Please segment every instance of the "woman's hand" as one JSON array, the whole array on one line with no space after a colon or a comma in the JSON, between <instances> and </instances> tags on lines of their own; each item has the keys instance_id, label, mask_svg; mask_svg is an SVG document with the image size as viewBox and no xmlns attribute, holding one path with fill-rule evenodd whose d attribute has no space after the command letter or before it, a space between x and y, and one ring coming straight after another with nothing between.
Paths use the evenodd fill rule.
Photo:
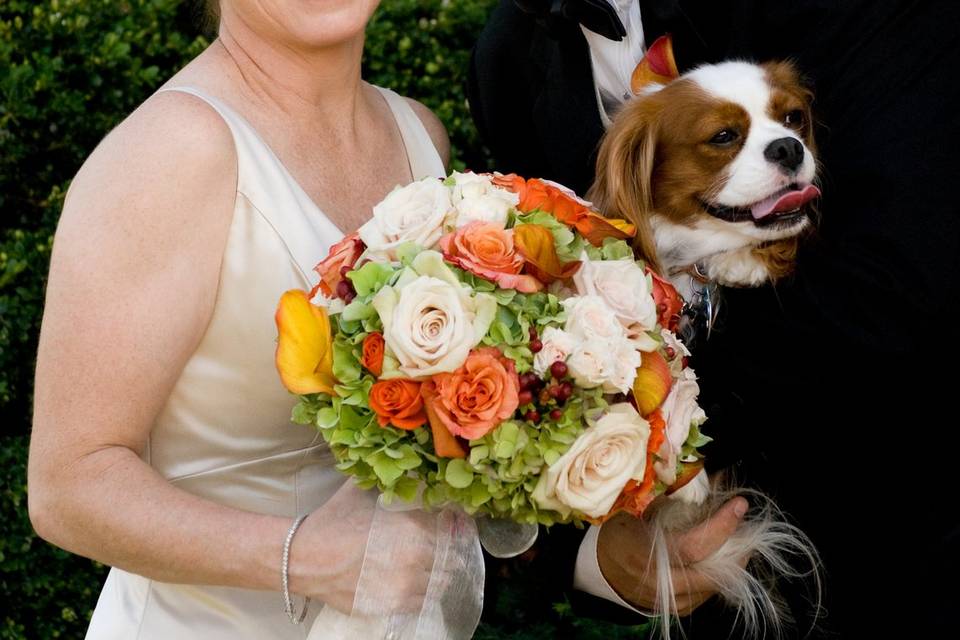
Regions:
<instances>
[{"instance_id":1,"label":"woman's hand","mask_svg":"<svg viewBox=\"0 0 960 640\"><path fill-rule=\"evenodd\" d=\"M291 591L315 598L345 613L361 615L388 612L416 612L421 608L432 571L437 532L437 514L418 510L392 511L376 506L376 492L360 490L352 481L347 481L330 500L306 519L295 536L291 548L290 569ZM374 520L378 532L389 532L389 536L368 541ZM368 599L355 599L358 586Z\"/></svg>"},{"instance_id":2,"label":"woman's hand","mask_svg":"<svg viewBox=\"0 0 960 640\"><path fill-rule=\"evenodd\" d=\"M649 611L657 611L657 573L652 551L652 527L648 521L621 514L604 524L600 530L597 547L598 560L603 575L618 594L636 607ZM713 555L735 531L748 507L747 501L740 496L729 501L708 520L688 531L668 534L668 546L671 551L671 566L676 607L671 613L682 616L688 615L716 593L716 585L692 565ZM743 558L744 566L749 558Z\"/></svg>"}]
</instances>

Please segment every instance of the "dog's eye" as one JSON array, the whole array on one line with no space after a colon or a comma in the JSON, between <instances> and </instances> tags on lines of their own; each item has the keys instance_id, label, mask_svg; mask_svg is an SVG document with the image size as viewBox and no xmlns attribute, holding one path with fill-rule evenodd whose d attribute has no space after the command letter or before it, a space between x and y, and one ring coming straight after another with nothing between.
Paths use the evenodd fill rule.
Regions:
<instances>
[{"instance_id":1,"label":"dog's eye","mask_svg":"<svg viewBox=\"0 0 960 640\"><path fill-rule=\"evenodd\" d=\"M739 137L739 133L731 129L723 129L714 135L710 140L710 144L721 146L726 146L736 141Z\"/></svg>"},{"instance_id":2,"label":"dog's eye","mask_svg":"<svg viewBox=\"0 0 960 640\"><path fill-rule=\"evenodd\" d=\"M796 128L803 127L805 120L804 112L798 109L788 112L784 119L784 124L789 127Z\"/></svg>"}]
</instances>

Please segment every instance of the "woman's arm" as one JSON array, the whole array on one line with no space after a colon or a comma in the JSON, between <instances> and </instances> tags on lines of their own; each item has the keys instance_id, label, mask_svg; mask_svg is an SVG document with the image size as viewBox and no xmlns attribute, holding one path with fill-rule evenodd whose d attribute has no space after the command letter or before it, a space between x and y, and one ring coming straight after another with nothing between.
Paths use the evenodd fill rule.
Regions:
<instances>
[{"instance_id":1,"label":"woman's arm","mask_svg":"<svg viewBox=\"0 0 960 640\"><path fill-rule=\"evenodd\" d=\"M151 428L189 357L198 345L213 311L220 263L233 210L237 170L231 132L214 112L188 97L161 94L147 102L103 141L85 164L71 186L56 235L38 354L34 419L29 465L29 510L39 535L70 551L159 580L265 588L276 586L282 541L290 521L228 509L174 488L140 459Z\"/></svg>"},{"instance_id":2,"label":"woman's arm","mask_svg":"<svg viewBox=\"0 0 960 640\"><path fill-rule=\"evenodd\" d=\"M151 99L105 139L78 174L70 190L55 240L38 356L34 421L29 464L29 511L39 535L68 550L160 581L278 590L282 544L292 519L256 514L222 506L175 488L140 459L150 431L172 388L203 335L212 314L221 262L236 196L236 156L229 128L208 106L182 94L162 94ZM372 499L347 486L304 523L295 539L291 564L292 589L350 611L372 511ZM419 570L398 591L423 593L426 584L419 557L403 558Z\"/></svg>"}]
</instances>

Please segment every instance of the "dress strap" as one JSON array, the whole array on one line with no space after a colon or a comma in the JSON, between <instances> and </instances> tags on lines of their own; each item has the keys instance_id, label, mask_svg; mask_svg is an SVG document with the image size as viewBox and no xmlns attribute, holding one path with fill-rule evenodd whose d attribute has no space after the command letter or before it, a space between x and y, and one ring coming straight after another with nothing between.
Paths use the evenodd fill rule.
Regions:
<instances>
[{"instance_id":1,"label":"dress strap","mask_svg":"<svg viewBox=\"0 0 960 640\"><path fill-rule=\"evenodd\" d=\"M418 180L429 176L441 178L446 175L443 163L431 138L419 117L405 99L390 89L377 87L387 102L395 118L405 146L413 180Z\"/></svg>"}]
</instances>

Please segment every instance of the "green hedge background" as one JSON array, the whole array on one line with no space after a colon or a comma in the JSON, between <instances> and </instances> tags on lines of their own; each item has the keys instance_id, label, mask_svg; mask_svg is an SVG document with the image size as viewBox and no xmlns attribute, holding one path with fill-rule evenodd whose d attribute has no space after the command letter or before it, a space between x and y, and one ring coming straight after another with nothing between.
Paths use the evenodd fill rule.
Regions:
<instances>
[{"instance_id":1,"label":"green hedge background","mask_svg":"<svg viewBox=\"0 0 960 640\"><path fill-rule=\"evenodd\" d=\"M82 638L106 568L55 548L34 536L26 511L26 466L34 359L52 236L70 179L99 140L168 77L207 46L201 9L191 0L0 0L0 426L0 639ZM364 71L366 79L422 101L442 119L451 135L453 166L484 169L490 165L469 116L463 89L470 48L496 0L385 0L369 26ZM613 628L573 617L563 602L541 615L512 616L529 585L518 584L495 604L499 619L523 618L539 622L480 627L476 638L643 638L643 628Z\"/></svg>"}]
</instances>

